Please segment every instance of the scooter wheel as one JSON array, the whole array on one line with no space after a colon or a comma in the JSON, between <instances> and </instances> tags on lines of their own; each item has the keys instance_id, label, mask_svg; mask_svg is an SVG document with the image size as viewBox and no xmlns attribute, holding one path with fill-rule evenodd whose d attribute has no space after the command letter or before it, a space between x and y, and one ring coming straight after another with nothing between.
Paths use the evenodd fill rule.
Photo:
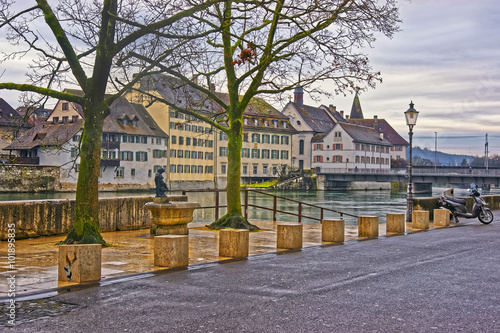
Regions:
<instances>
[{"instance_id":1,"label":"scooter wheel","mask_svg":"<svg viewBox=\"0 0 500 333\"><path fill-rule=\"evenodd\" d=\"M478 216L479 221L484 224L490 224L493 220L493 216L492 212L488 209L485 209L481 210Z\"/></svg>"}]
</instances>

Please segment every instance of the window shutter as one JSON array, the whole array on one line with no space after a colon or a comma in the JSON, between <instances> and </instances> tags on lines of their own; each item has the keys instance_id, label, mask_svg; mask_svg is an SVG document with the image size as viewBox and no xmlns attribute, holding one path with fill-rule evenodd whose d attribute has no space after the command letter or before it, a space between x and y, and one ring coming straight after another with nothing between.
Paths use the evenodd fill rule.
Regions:
<instances>
[{"instance_id":1,"label":"window shutter","mask_svg":"<svg viewBox=\"0 0 500 333\"><path fill-rule=\"evenodd\" d=\"M343 150L343 144L340 144L340 150Z\"/></svg>"}]
</instances>

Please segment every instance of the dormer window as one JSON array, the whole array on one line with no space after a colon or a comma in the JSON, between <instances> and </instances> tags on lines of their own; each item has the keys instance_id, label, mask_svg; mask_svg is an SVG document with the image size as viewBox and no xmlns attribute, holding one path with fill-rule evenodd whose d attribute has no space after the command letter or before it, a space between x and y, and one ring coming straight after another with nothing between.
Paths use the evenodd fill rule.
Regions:
<instances>
[{"instance_id":1,"label":"dormer window","mask_svg":"<svg viewBox=\"0 0 500 333\"><path fill-rule=\"evenodd\" d=\"M244 118L244 125L248 125L249 123L249 122L248 118Z\"/></svg>"},{"instance_id":2,"label":"dormer window","mask_svg":"<svg viewBox=\"0 0 500 333\"><path fill-rule=\"evenodd\" d=\"M254 120L254 125L257 126L259 125L259 121L256 117Z\"/></svg>"},{"instance_id":3,"label":"dormer window","mask_svg":"<svg viewBox=\"0 0 500 333\"><path fill-rule=\"evenodd\" d=\"M273 120L273 123L274 127L278 127L278 121L277 120Z\"/></svg>"},{"instance_id":4,"label":"dormer window","mask_svg":"<svg viewBox=\"0 0 500 333\"><path fill-rule=\"evenodd\" d=\"M264 121L264 126L267 127L269 126L269 121L267 120Z\"/></svg>"},{"instance_id":5,"label":"dormer window","mask_svg":"<svg viewBox=\"0 0 500 333\"><path fill-rule=\"evenodd\" d=\"M282 121L282 124L283 128L289 128L287 126L287 122L286 121Z\"/></svg>"}]
</instances>

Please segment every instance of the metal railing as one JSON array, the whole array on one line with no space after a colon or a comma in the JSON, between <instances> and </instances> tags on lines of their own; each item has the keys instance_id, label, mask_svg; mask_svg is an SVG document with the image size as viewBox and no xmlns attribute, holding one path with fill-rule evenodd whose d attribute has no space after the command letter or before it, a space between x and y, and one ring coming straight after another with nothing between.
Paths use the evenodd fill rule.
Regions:
<instances>
[{"instance_id":1,"label":"metal railing","mask_svg":"<svg viewBox=\"0 0 500 333\"><path fill-rule=\"evenodd\" d=\"M307 203L292 199L279 196L261 191L250 189L240 189L244 196L242 206L243 214L246 219L248 219L248 208L250 207L273 212L273 221L276 221L277 213L289 215L297 217L298 223L302 223L302 219L309 219L321 222L324 218L325 212L332 212L338 214L342 218L344 215L357 218L358 216L333 209L327 208L312 204ZM185 190L181 192L184 196L189 192L215 192L215 204L211 206L202 206L196 209L215 209L215 220L218 220L220 216L220 208L227 208L227 205L220 205L220 192L224 192L227 190ZM250 192L266 196L272 197L273 202L272 208L249 203L249 194ZM296 204L298 208L298 213L278 209L278 199ZM308 216L303 214L303 207L309 207L319 211L319 217L313 216Z\"/></svg>"}]
</instances>

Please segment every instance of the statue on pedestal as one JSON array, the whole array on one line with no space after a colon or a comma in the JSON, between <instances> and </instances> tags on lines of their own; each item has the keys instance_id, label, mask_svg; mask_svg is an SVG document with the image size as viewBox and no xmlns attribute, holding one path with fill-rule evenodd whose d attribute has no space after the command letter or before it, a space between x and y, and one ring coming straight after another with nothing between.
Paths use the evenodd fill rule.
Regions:
<instances>
[{"instance_id":1,"label":"statue on pedestal","mask_svg":"<svg viewBox=\"0 0 500 333\"><path fill-rule=\"evenodd\" d=\"M168 189L167 184L165 183L163 175L162 175L165 171L165 169L161 168L159 168L155 176L156 193L156 197L166 197L165 193Z\"/></svg>"}]
</instances>

